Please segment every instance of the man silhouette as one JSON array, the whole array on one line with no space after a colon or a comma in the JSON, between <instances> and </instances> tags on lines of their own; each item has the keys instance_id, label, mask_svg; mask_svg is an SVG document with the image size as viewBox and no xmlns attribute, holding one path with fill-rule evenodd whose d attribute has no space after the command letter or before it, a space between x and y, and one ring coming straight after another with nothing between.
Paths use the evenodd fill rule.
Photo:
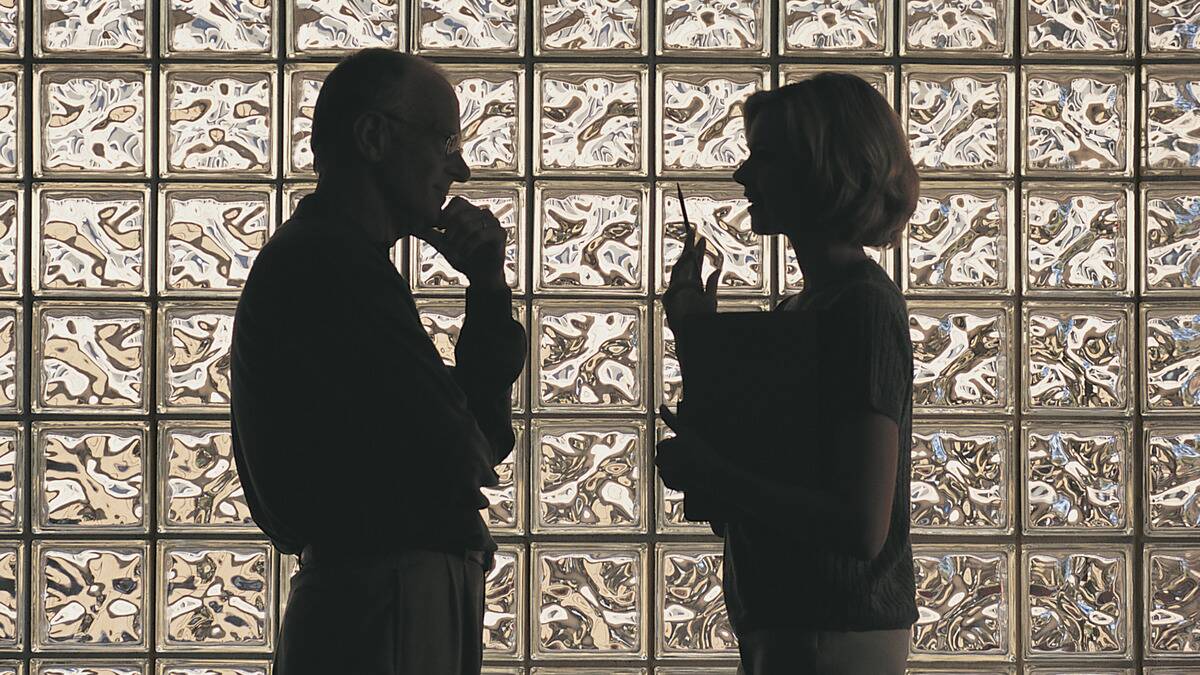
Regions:
<instances>
[{"instance_id":1,"label":"man silhouette","mask_svg":"<svg viewBox=\"0 0 1200 675\"><path fill-rule=\"evenodd\" d=\"M503 273L504 233L496 217L458 197L442 210L450 184L470 179L459 142L459 110L455 92L436 66L418 57L374 48L348 57L329 73L314 108L312 145L320 183L262 249L248 278L236 312L232 352L233 451L252 517L281 552L301 554L301 569L294 579L275 655L275 675L436 675L480 672L484 577L496 548L478 511L487 504L479 488L498 484L494 468L512 451L510 389L524 365L527 336L511 314L511 296ZM422 327L406 281L388 259L389 248L409 233L428 241L470 280L454 368L446 368Z\"/></svg>"}]
</instances>

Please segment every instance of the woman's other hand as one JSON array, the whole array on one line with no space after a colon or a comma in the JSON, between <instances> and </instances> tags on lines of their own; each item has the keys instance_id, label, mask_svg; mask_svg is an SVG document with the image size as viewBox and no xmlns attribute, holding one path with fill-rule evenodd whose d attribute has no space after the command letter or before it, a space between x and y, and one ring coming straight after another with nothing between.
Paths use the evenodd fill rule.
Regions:
<instances>
[{"instance_id":1,"label":"woman's other hand","mask_svg":"<svg viewBox=\"0 0 1200 675\"><path fill-rule=\"evenodd\" d=\"M723 461L711 446L693 431L682 425L666 405L661 405L659 411L660 416L664 422L676 435L659 442L656 447L655 463L664 485L672 489L682 491L711 488L715 477L719 472Z\"/></svg>"},{"instance_id":2,"label":"woman's other hand","mask_svg":"<svg viewBox=\"0 0 1200 675\"><path fill-rule=\"evenodd\" d=\"M707 247L707 239L695 236L694 228L686 222L683 249L672 270L668 287L663 296L663 303L668 325L674 326L679 319L695 313L711 313L717 311L717 284L721 270L720 264L710 275L706 283L701 282L701 271ZM694 242L698 237L699 245Z\"/></svg>"}]
</instances>

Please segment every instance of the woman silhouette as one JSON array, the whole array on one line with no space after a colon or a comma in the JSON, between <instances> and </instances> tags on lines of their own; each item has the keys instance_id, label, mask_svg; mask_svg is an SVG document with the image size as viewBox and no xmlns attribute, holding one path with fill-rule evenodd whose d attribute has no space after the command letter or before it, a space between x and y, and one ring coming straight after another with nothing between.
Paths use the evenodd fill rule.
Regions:
<instances>
[{"instance_id":1,"label":"woman silhouette","mask_svg":"<svg viewBox=\"0 0 1200 675\"><path fill-rule=\"evenodd\" d=\"M779 422L770 474L733 463L663 406L659 412L677 435L658 444L656 462L665 485L718 502L729 521L712 525L725 538L724 591L729 617L739 640L742 672L748 675L803 673L877 675L904 673L911 625L917 618L909 524L912 358L905 299L890 278L863 250L864 246L895 245L915 207L920 186L899 120L881 95L859 77L829 73L777 89L753 94L744 106L750 155L733 176L749 198L753 230L760 235L785 234L795 253L804 277L803 292L785 299L776 310L807 313L818 337L806 355L818 376L797 386L808 388L805 406ZM668 323L675 329L686 315L717 310L715 277L702 284L699 269L707 243L687 241L663 299Z\"/></svg>"}]
</instances>

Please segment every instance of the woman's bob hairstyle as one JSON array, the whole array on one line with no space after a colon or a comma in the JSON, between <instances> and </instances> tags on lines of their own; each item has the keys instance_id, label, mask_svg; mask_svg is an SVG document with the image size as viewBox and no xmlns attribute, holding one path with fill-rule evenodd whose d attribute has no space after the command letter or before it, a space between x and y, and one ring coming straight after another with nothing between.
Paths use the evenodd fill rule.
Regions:
<instances>
[{"instance_id":1,"label":"woman's bob hairstyle","mask_svg":"<svg viewBox=\"0 0 1200 675\"><path fill-rule=\"evenodd\" d=\"M804 213L800 227L822 231L824 237L861 246L897 245L909 219L915 209L919 193L919 181L899 118L880 94L864 80L853 75L829 72L773 90L765 90L749 96L745 103L745 119L747 132L764 115L772 119L774 132L784 137L768 139L784 156L780 163L791 173L785 180L794 187Z\"/></svg>"}]
</instances>

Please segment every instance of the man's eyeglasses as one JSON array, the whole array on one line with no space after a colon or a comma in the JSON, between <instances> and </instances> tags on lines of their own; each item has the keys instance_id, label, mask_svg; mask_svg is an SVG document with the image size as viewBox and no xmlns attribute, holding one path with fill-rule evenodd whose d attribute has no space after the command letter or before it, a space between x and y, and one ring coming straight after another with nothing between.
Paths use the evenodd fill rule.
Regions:
<instances>
[{"instance_id":1,"label":"man's eyeglasses","mask_svg":"<svg viewBox=\"0 0 1200 675\"><path fill-rule=\"evenodd\" d=\"M457 133L447 135L438 131L430 125L416 123L391 112L381 110L377 110L378 113L387 118L407 125L414 128L434 132L444 143L443 151L446 157L450 157L462 151L461 136Z\"/></svg>"}]
</instances>

